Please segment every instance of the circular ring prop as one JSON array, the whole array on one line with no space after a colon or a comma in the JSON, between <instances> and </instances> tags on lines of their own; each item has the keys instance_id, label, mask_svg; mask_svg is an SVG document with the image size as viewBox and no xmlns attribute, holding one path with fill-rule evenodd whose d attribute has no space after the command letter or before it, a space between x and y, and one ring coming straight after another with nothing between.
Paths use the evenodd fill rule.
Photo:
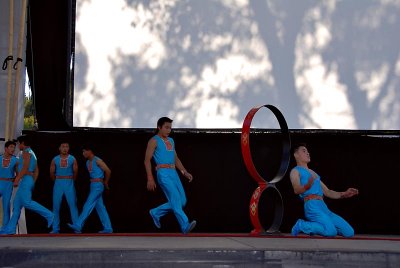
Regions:
<instances>
[{"instance_id":1,"label":"circular ring prop","mask_svg":"<svg viewBox=\"0 0 400 268\"><path fill-rule=\"evenodd\" d=\"M282 197L279 191L275 186L275 183L279 182L284 176L288 168L290 160L290 135L286 121L282 113L273 105L262 105L251 109L246 116L242 126L241 143L242 156L244 160L247 169L251 176L259 185L254 192L251 198L249 210L250 210L250 216L254 229L252 233L258 234L265 233L274 233L278 232L283 218L283 202ZM278 171L274 178L268 183L258 172L254 165L250 149L250 128L254 116L263 106L271 110L277 119L280 126L283 139L282 140L282 157L280 166ZM279 198L275 202L275 208L274 219L271 227L266 231L262 226L259 219L258 210L260 197L267 187L270 187L277 191Z\"/></svg>"},{"instance_id":2,"label":"circular ring prop","mask_svg":"<svg viewBox=\"0 0 400 268\"><path fill-rule=\"evenodd\" d=\"M265 184L264 185L257 187L252 196L250 202L250 217L252 222L255 229L250 233L255 234L272 234L279 233L279 229L282 222L283 216L283 202L282 197L279 191L274 184L269 185ZM274 201L274 211L273 220L271 225L269 229L265 231L260 222L258 213L259 205L259 200L266 189L270 194L272 189L275 192L277 197Z\"/></svg>"}]
</instances>

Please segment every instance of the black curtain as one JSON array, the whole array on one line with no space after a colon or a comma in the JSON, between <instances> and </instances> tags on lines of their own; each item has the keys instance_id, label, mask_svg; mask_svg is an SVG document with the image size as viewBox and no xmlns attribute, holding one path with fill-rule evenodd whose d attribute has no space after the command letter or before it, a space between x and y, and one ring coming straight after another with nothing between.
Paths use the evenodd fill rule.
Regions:
<instances>
[{"instance_id":1,"label":"black curtain","mask_svg":"<svg viewBox=\"0 0 400 268\"><path fill-rule=\"evenodd\" d=\"M28 11L27 40L27 50L26 61L28 74L31 84L39 130L62 130L69 129L72 125L72 117L73 89L71 85L71 76L70 65L73 48L73 33L75 2L74 0L43 0L39 1L29 1Z\"/></svg>"}]
</instances>

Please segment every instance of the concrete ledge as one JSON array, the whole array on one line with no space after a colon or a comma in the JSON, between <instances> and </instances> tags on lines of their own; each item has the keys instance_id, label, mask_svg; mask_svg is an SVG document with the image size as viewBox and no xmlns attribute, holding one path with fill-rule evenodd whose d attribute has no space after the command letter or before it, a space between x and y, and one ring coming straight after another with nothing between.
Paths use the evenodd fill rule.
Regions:
<instances>
[{"instance_id":1,"label":"concrete ledge","mask_svg":"<svg viewBox=\"0 0 400 268\"><path fill-rule=\"evenodd\" d=\"M118 268L133 267L274 267L359 267L365 268L388 267L400 267L400 240L396 237L362 237L351 239L330 239L303 237L250 237L245 235L229 236L220 235L212 237L190 235L186 236L129 235L92 235L12 236L0 237L0 267L36 267L40 268L55 267L82 267L89 268L114 267Z\"/></svg>"},{"instance_id":2,"label":"concrete ledge","mask_svg":"<svg viewBox=\"0 0 400 268\"><path fill-rule=\"evenodd\" d=\"M1 267L36 267L40 268L55 267L116 267L120 268L127 267L245 267L308 267L317 265L318 267L399 267L400 262L400 253L394 253L355 252L311 251L273 251L251 250L108 250L104 249L98 250L28 250L3 249L0 252L0 261Z\"/></svg>"}]
</instances>

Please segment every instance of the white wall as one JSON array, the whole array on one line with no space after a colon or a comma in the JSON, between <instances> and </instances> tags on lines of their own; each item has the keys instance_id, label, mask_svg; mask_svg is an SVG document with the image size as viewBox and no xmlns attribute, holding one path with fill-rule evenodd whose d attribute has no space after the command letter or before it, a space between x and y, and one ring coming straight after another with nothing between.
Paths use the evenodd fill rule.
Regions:
<instances>
[{"instance_id":1,"label":"white wall","mask_svg":"<svg viewBox=\"0 0 400 268\"><path fill-rule=\"evenodd\" d=\"M174 127L207 128L240 128L244 118L251 107L262 104L273 104L283 112L290 128L359 129L400 129L400 0L348 0L344 1L241 0L77 0L74 120L74 126L109 127L155 127L156 120L161 116L167 115L174 119ZM273 117L266 111L256 115L253 126L268 128L278 126Z\"/></svg>"},{"instance_id":2,"label":"white wall","mask_svg":"<svg viewBox=\"0 0 400 268\"><path fill-rule=\"evenodd\" d=\"M18 49L18 39L20 28L20 24L22 0L14 0L13 19L13 51L12 55L14 59L13 61L9 61L6 70L0 69L0 138L5 138L6 120L6 111L8 80L11 79L11 93L10 97L12 100L15 87L15 78L17 71L12 68L17 59ZM0 65L3 66L3 62L9 55L9 30L10 22L9 24L10 12L10 1L6 0L0 0ZM26 61L25 56L26 34L24 34L23 54L22 58L23 62L20 66L19 70L20 74L20 80L18 89L17 111L14 131L14 136L9 138L15 138L20 135L23 127L24 107L25 70ZM0 153L3 153L4 143L2 140L0 143ZM11 76L9 79L9 70L11 68ZM12 111L13 106L10 106L10 114ZM9 128L11 125L11 121L9 121ZM26 32L26 27L24 27L24 28Z\"/></svg>"}]
</instances>

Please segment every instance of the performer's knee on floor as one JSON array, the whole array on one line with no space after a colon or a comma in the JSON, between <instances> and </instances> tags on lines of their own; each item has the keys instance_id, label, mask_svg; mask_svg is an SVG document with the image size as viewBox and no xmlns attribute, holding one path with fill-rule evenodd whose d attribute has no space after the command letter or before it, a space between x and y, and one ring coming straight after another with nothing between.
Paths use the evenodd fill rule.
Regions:
<instances>
[{"instance_id":1,"label":"performer's knee on floor","mask_svg":"<svg viewBox=\"0 0 400 268\"><path fill-rule=\"evenodd\" d=\"M337 231L336 228L326 227L325 226L325 230L324 232L325 236L329 237L333 237L337 235Z\"/></svg>"},{"instance_id":2,"label":"performer's knee on floor","mask_svg":"<svg viewBox=\"0 0 400 268\"><path fill-rule=\"evenodd\" d=\"M348 237L353 237L354 235L354 230L353 228L349 228L347 229L343 231L342 230L342 235L345 237L350 238Z\"/></svg>"}]
</instances>

